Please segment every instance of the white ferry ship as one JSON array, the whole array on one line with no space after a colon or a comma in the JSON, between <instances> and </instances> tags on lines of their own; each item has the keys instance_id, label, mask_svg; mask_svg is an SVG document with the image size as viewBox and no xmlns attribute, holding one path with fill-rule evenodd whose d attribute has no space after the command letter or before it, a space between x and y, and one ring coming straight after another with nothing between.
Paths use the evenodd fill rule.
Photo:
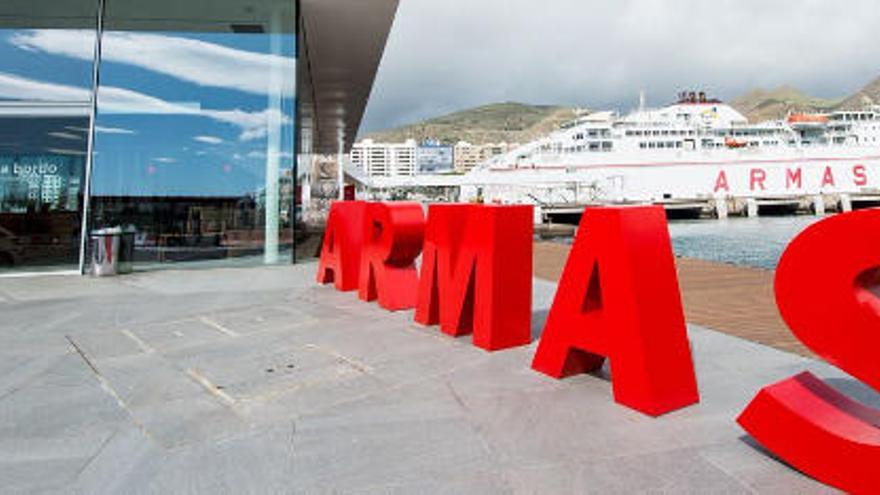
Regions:
<instances>
[{"instance_id":1,"label":"white ferry ship","mask_svg":"<svg viewBox=\"0 0 880 495\"><path fill-rule=\"evenodd\" d=\"M820 114L791 114L784 120L752 123L735 109L701 92L681 93L677 103L658 109L639 109L624 117L612 112L588 113L546 137L527 144L481 165L466 177L461 191L465 198L481 197L485 200L508 203L569 204L596 202L658 202L678 200L876 193L880 184L880 107Z\"/></svg>"}]
</instances>

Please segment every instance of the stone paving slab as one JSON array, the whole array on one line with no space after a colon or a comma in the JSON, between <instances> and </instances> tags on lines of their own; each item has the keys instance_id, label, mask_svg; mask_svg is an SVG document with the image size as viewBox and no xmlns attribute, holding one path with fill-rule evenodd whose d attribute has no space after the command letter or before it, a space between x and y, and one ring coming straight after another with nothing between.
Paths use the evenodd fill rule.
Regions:
<instances>
[{"instance_id":1,"label":"stone paving slab","mask_svg":"<svg viewBox=\"0 0 880 495\"><path fill-rule=\"evenodd\" d=\"M689 327L702 397L701 404L653 419L613 403L608 373L554 380L529 369L536 344L491 354L473 347L467 337L455 339L412 322L412 312L390 313L313 282L314 264L291 267L144 273L113 279L66 278L58 291L58 277L1 280L4 293L22 297L0 301L0 483L4 493L790 493L828 493L832 491L782 464L751 442L733 420L760 387L808 368L850 395L877 407L878 394L825 364L693 325ZM537 339L556 287L552 283L535 280L533 320Z\"/></svg>"}]
</instances>

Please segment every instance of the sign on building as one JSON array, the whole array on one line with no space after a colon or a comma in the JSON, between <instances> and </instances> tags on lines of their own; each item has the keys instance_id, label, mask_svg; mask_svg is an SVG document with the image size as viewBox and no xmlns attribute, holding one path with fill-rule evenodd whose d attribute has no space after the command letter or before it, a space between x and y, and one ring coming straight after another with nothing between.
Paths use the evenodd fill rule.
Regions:
<instances>
[{"instance_id":1,"label":"sign on building","mask_svg":"<svg viewBox=\"0 0 880 495\"><path fill-rule=\"evenodd\" d=\"M29 208L68 211L76 211L78 207L78 196L80 192L80 179L79 174L82 169L82 158L48 154L37 155L10 155L0 156L0 212L26 212Z\"/></svg>"},{"instance_id":2,"label":"sign on building","mask_svg":"<svg viewBox=\"0 0 880 495\"><path fill-rule=\"evenodd\" d=\"M426 174L444 173L453 172L454 164L453 146L443 144L433 141L427 141L420 144L417 149L417 155L416 160L419 173Z\"/></svg>"}]
</instances>

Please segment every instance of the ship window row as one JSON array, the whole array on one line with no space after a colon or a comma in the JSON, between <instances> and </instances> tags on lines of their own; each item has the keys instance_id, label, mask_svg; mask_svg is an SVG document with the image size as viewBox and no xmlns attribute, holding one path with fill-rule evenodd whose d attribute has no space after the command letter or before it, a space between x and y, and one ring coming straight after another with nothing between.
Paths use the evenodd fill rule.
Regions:
<instances>
[{"instance_id":1,"label":"ship window row","mask_svg":"<svg viewBox=\"0 0 880 495\"><path fill-rule=\"evenodd\" d=\"M871 113L846 113L840 114L832 115L831 119L834 120L857 121L875 120L875 114Z\"/></svg>"},{"instance_id":2,"label":"ship window row","mask_svg":"<svg viewBox=\"0 0 880 495\"><path fill-rule=\"evenodd\" d=\"M629 137L636 136L634 137L647 136L691 136L695 134L695 130L681 130L674 129L670 130L643 130L627 130L625 135Z\"/></svg>"},{"instance_id":3,"label":"ship window row","mask_svg":"<svg viewBox=\"0 0 880 495\"><path fill-rule=\"evenodd\" d=\"M745 130L730 130L720 131L716 134L723 136L763 136L776 134L779 132L774 129L747 129Z\"/></svg>"},{"instance_id":4,"label":"ship window row","mask_svg":"<svg viewBox=\"0 0 880 495\"><path fill-rule=\"evenodd\" d=\"M575 134L574 139L577 140L582 140L586 137L593 138L601 137L605 138L610 137L610 130L606 129L599 129L597 130L591 130L584 133L579 133Z\"/></svg>"},{"instance_id":5,"label":"ship window row","mask_svg":"<svg viewBox=\"0 0 880 495\"><path fill-rule=\"evenodd\" d=\"M640 149L662 149L666 148L671 149L678 148L682 148L682 141L669 141L667 142L640 142Z\"/></svg>"},{"instance_id":6,"label":"ship window row","mask_svg":"<svg viewBox=\"0 0 880 495\"><path fill-rule=\"evenodd\" d=\"M735 146L731 146L730 144L722 142L717 142L708 140L704 140L701 144L702 148L717 148L740 147L746 146L749 147L770 146L776 146L780 144L780 142L775 140L771 141L767 140L763 141L754 141L744 142ZM794 144L793 142L788 144Z\"/></svg>"},{"instance_id":7,"label":"ship window row","mask_svg":"<svg viewBox=\"0 0 880 495\"><path fill-rule=\"evenodd\" d=\"M583 145L569 146L561 148L561 151L569 153L589 151L593 152L600 151L611 151L613 144L609 141L605 141L601 142L592 142L587 145ZM550 147L546 146L542 148L546 151L550 151Z\"/></svg>"}]
</instances>

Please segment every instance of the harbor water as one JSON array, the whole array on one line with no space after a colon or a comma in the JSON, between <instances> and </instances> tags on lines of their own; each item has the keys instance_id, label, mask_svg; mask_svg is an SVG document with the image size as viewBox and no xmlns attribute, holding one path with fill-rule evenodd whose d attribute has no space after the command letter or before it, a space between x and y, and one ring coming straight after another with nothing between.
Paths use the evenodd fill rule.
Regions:
<instances>
[{"instance_id":1,"label":"harbor water","mask_svg":"<svg viewBox=\"0 0 880 495\"><path fill-rule=\"evenodd\" d=\"M800 216L741 218L731 218L724 220L705 220L669 221L669 228L675 253L681 256L769 269L775 269L782 253L790 241L805 228L821 219L821 217L806 215Z\"/></svg>"}]
</instances>

